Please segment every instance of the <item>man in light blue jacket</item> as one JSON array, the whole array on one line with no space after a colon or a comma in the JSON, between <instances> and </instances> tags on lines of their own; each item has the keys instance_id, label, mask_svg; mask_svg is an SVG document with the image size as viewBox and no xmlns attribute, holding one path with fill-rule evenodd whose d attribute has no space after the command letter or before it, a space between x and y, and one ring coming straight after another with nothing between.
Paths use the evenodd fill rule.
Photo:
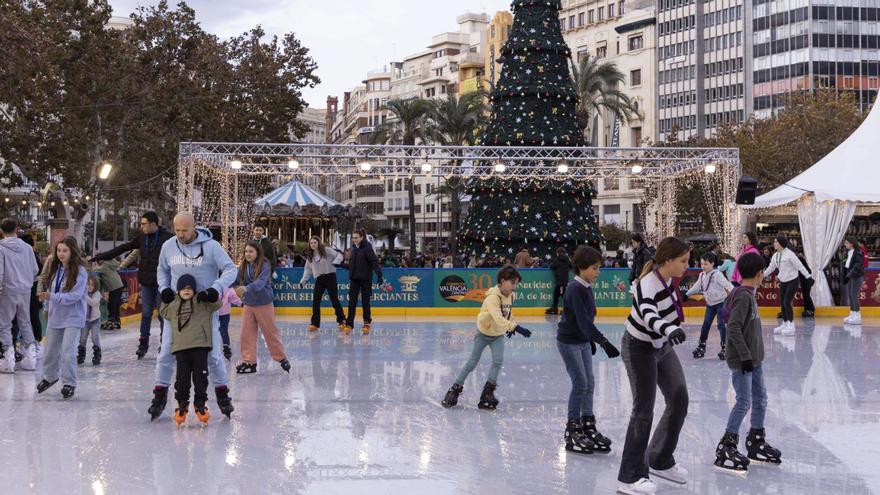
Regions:
<instances>
[{"instance_id":1,"label":"man in light blue jacket","mask_svg":"<svg viewBox=\"0 0 880 495\"><path fill-rule=\"evenodd\" d=\"M157 274L158 289L163 302L167 304L174 300L177 281L181 275L190 274L196 279L197 301L216 302L222 292L236 280L238 270L228 255L207 228L196 227L193 215L185 212L177 214L173 221L175 236L165 242L161 249ZM213 316L212 349L209 355L209 375L214 383L218 405L222 413L229 417L234 409L228 392L228 377L222 353L222 341L219 331L219 317L216 311ZM160 352L156 363L154 398L148 411L153 421L160 416L167 401L167 391L173 378L175 359L171 351L171 331L163 333Z\"/></svg>"},{"instance_id":2,"label":"man in light blue jacket","mask_svg":"<svg viewBox=\"0 0 880 495\"><path fill-rule=\"evenodd\" d=\"M8 218L0 221L0 229L2 236L0 243L0 349L0 373L14 373L15 365L12 332L13 319L18 323L24 355L21 366L25 370L34 370L36 365L35 341L30 319L30 291L39 269L32 248L17 236L17 222Z\"/></svg>"}]
</instances>

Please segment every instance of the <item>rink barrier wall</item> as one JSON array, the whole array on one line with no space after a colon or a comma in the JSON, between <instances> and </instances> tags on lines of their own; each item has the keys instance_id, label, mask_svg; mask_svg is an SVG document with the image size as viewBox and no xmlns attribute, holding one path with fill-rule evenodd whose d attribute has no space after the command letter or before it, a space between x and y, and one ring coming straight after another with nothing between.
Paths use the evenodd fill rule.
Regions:
<instances>
[{"instance_id":1,"label":"rink barrier wall","mask_svg":"<svg viewBox=\"0 0 880 495\"><path fill-rule=\"evenodd\" d=\"M496 284L497 269L428 269L384 268L384 284L373 284L372 312L379 316L473 316L477 314L487 291ZM554 285L553 273L546 269L522 269L523 280L518 287L514 304L514 316L543 316L545 309L551 305ZM278 268L274 282L276 315L310 315L314 280L308 281L301 289L297 285L303 274L303 268ZM599 279L593 285L599 316L625 316L629 314L631 303L628 280L629 269L602 269ZM862 312L864 316L880 316L880 270L867 269L861 294ZM140 308L136 270L120 271L125 285L122 300L122 315L125 322L139 320ZM758 289L757 296L762 316L769 317L775 316L779 308L778 290L779 282L772 276ZM347 270L337 271L341 304L347 308L349 283ZM685 303L685 316L702 319L705 306L703 301L691 300ZM676 281L676 287L683 293L696 281L700 270L689 270L685 277ZM844 307L820 307L816 309L816 316L847 316L849 309ZM799 289L794 300L796 316L802 312L803 299ZM334 316L326 294L322 301L322 315Z\"/></svg>"}]
</instances>

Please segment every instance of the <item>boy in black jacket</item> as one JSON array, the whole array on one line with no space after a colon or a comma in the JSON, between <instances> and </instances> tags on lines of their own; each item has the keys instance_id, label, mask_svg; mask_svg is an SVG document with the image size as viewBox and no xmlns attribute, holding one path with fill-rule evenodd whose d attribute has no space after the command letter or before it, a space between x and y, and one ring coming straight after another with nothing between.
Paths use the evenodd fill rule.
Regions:
<instances>
[{"instance_id":1,"label":"boy in black jacket","mask_svg":"<svg viewBox=\"0 0 880 495\"><path fill-rule=\"evenodd\" d=\"M551 263L549 267L554 273L555 285L554 289L553 302L552 306L544 314L559 314L558 307L558 303L561 296L565 293L565 289L568 283L568 275L572 268L572 264L568 257L564 247L559 247L557 251L557 256Z\"/></svg>"},{"instance_id":2,"label":"boy in black jacket","mask_svg":"<svg viewBox=\"0 0 880 495\"><path fill-rule=\"evenodd\" d=\"M370 302L372 295L372 276L374 271L379 285L383 284L383 276L373 247L366 239L366 233L364 229L360 229L352 235L353 246L348 264L342 266L349 269L349 276L350 282L348 315L343 331L349 334L353 329L359 294L362 300L363 312L363 334L368 335L371 330L371 311Z\"/></svg>"},{"instance_id":3,"label":"boy in black jacket","mask_svg":"<svg viewBox=\"0 0 880 495\"><path fill-rule=\"evenodd\" d=\"M601 347L609 358L619 357L620 353L604 336L595 325L596 307L591 285L598 278L603 255L593 248L583 245L576 249L572 261L576 277L565 290L563 314L558 325L557 345L572 383L572 389L568 405L568 419L564 436L566 450L587 454L595 452L610 452L611 440L597 431L593 407L594 378L592 368L592 357L596 352L597 343Z\"/></svg>"},{"instance_id":4,"label":"boy in black jacket","mask_svg":"<svg viewBox=\"0 0 880 495\"><path fill-rule=\"evenodd\" d=\"M756 253L747 253L738 260L737 268L742 277L741 285L730 294L726 309L730 311L727 326L727 363L732 375L732 381L736 394L736 402L730 414L725 433L716 449L715 466L739 474L746 474L751 461L777 465L781 464L781 452L765 442L764 420L767 406L767 392L764 384L762 363L764 356L762 329L755 292L763 280L764 260ZM746 440L747 457L737 450L739 427L751 407L751 428Z\"/></svg>"}]
</instances>

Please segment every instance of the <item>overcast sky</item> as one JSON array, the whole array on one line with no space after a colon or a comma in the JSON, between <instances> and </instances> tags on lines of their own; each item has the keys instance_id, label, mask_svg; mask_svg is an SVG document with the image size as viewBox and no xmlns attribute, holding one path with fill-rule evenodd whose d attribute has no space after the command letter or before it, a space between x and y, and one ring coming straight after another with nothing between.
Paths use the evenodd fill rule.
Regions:
<instances>
[{"instance_id":1,"label":"overcast sky","mask_svg":"<svg viewBox=\"0 0 880 495\"><path fill-rule=\"evenodd\" d=\"M304 96L311 107L324 109L327 95L342 96L343 92L360 83L369 71L426 48L432 36L444 32L457 30L456 17L465 12L487 12L491 18L497 10L509 10L510 0L256 0L188 0L188 4L195 9L198 20L205 30L224 38L240 34L260 23L269 35L293 31L310 52L318 65L318 74L322 82L317 88L304 90ZM110 0L115 15L127 17L140 5L155 5L159 0Z\"/></svg>"}]
</instances>

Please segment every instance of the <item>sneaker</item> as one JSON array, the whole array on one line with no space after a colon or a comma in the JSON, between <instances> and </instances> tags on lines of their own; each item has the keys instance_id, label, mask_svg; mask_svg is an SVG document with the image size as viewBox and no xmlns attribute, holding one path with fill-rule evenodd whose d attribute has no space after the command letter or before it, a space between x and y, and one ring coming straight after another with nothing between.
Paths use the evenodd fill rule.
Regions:
<instances>
[{"instance_id":1,"label":"sneaker","mask_svg":"<svg viewBox=\"0 0 880 495\"><path fill-rule=\"evenodd\" d=\"M15 356L15 352L11 346L7 347L0 358L0 373L14 373L16 363Z\"/></svg>"},{"instance_id":2,"label":"sneaker","mask_svg":"<svg viewBox=\"0 0 880 495\"><path fill-rule=\"evenodd\" d=\"M784 326L781 332L781 335L786 336L790 336L795 335L796 331L796 328L793 322L787 322Z\"/></svg>"},{"instance_id":3,"label":"sneaker","mask_svg":"<svg viewBox=\"0 0 880 495\"><path fill-rule=\"evenodd\" d=\"M657 490L657 486L654 482L647 478L642 478L633 483L627 483L619 482L618 486L617 493L627 495L651 495L655 494Z\"/></svg>"},{"instance_id":4,"label":"sneaker","mask_svg":"<svg viewBox=\"0 0 880 495\"><path fill-rule=\"evenodd\" d=\"M650 475L678 484L683 485L687 484L689 471L677 464L666 470L657 470L651 467L649 470Z\"/></svg>"}]
</instances>

